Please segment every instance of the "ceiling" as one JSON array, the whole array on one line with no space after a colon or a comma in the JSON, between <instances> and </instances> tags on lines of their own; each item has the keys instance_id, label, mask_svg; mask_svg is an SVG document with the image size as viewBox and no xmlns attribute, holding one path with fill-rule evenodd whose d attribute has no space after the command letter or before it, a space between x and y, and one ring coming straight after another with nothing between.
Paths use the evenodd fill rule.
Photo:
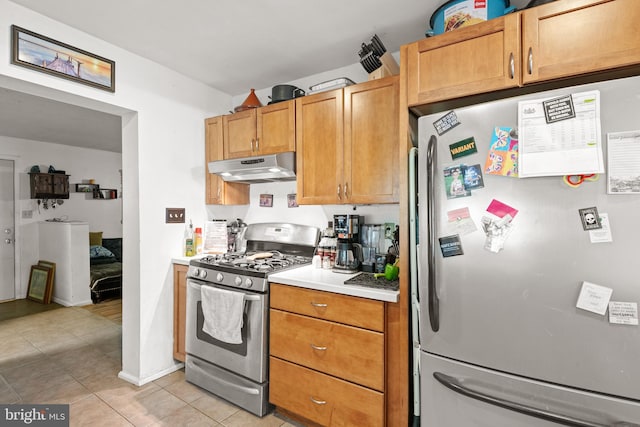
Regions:
<instances>
[{"instance_id":1,"label":"ceiling","mask_svg":"<svg viewBox=\"0 0 640 427\"><path fill-rule=\"evenodd\" d=\"M16 3L158 63L233 96L245 94L252 88L262 89L308 76L357 63L361 44L377 34L389 52L397 52L401 45L423 38L431 15L445 0L325 0L316 2L295 0L183 0L178 3L160 0L111 0L107 2L60 0L53 2L38 0L11 0ZM29 129L37 135L65 134L60 130L52 131ZM57 106L35 107L63 113L64 105ZM0 115L14 106L6 106L4 95L0 102ZM528 0L512 0L511 5L520 8L525 6ZM5 127L18 122L0 123L0 131L5 134ZM85 121L76 119L72 127L77 130ZM22 99L22 107L38 99ZM95 135L96 129L93 124L85 129ZM64 120L60 116L57 123L64 128ZM6 101L15 103L17 94ZM70 113L81 114L74 107ZM85 138L76 138L78 144Z\"/></svg>"}]
</instances>

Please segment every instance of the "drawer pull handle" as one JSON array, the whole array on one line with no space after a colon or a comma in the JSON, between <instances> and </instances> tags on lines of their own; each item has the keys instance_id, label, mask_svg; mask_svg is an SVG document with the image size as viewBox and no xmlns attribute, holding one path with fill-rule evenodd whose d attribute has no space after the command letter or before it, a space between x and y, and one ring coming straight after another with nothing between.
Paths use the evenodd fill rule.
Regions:
<instances>
[{"instance_id":1,"label":"drawer pull handle","mask_svg":"<svg viewBox=\"0 0 640 427\"><path fill-rule=\"evenodd\" d=\"M318 400L311 396L310 399L312 402L318 405L325 405L327 402L323 400Z\"/></svg>"},{"instance_id":2,"label":"drawer pull handle","mask_svg":"<svg viewBox=\"0 0 640 427\"><path fill-rule=\"evenodd\" d=\"M327 347L325 346L317 346L313 344L310 344L311 347L315 350L322 351L326 351L327 349Z\"/></svg>"},{"instance_id":3,"label":"drawer pull handle","mask_svg":"<svg viewBox=\"0 0 640 427\"><path fill-rule=\"evenodd\" d=\"M327 307L328 305L324 303L319 303L311 302L310 304L315 307Z\"/></svg>"}]
</instances>

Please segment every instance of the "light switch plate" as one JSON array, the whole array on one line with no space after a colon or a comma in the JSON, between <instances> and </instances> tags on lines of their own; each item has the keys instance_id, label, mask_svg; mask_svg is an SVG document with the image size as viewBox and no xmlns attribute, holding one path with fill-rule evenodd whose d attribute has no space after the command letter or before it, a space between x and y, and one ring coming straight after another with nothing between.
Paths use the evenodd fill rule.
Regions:
<instances>
[{"instance_id":1,"label":"light switch plate","mask_svg":"<svg viewBox=\"0 0 640 427\"><path fill-rule=\"evenodd\" d=\"M185 208L166 208L166 223L185 223Z\"/></svg>"}]
</instances>

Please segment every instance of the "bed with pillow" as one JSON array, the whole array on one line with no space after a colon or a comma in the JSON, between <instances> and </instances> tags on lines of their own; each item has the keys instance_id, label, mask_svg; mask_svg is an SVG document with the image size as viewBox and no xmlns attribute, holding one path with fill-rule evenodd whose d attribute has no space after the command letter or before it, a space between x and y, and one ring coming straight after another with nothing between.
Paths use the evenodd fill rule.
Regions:
<instances>
[{"instance_id":1,"label":"bed with pillow","mask_svg":"<svg viewBox=\"0 0 640 427\"><path fill-rule=\"evenodd\" d=\"M108 298L120 296L122 287L122 238L102 238L102 232L90 232L90 284L91 298L94 304Z\"/></svg>"}]
</instances>

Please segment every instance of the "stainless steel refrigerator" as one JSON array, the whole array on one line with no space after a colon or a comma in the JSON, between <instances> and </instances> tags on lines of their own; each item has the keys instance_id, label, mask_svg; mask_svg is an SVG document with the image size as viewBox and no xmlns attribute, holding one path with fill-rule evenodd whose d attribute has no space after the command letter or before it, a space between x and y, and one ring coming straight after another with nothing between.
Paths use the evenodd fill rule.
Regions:
<instances>
[{"instance_id":1,"label":"stainless steel refrigerator","mask_svg":"<svg viewBox=\"0 0 640 427\"><path fill-rule=\"evenodd\" d=\"M640 194L607 194L607 173L572 187L559 176L517 178L484 172L495 127L518 128L518 101L560 98L585 91L598 90L600 95L600 130L605 169L607 165L607 133L640 130L640 78L634 77L520 96L452 110L456 116L450 129L439 136L437 128L448 111L421 117L418 122L417 191L417 217L411 221L417 227L416 264L413 313L419 332L416 343L420 386L414 389L419 396L421 425L427 427L611 426L640 425L640 326L610 322L609 309L603 314L577 307L579 302L607 296L580 294L586 281L612 291L609 300L631 308L640 301ZM451 167L476 165L482 166L482 181L462 197L452 197ZM502 247L491 247L487 240L501 215L489 207L494 199L514 209ZM599 215L607 216L612 241L592 243L592 230L586 229L584 213L595 207ZM473 138L477 152L453 159L450 145ZM453 223L465 219L465 228Z\"/></svg>"}]
</instances>

